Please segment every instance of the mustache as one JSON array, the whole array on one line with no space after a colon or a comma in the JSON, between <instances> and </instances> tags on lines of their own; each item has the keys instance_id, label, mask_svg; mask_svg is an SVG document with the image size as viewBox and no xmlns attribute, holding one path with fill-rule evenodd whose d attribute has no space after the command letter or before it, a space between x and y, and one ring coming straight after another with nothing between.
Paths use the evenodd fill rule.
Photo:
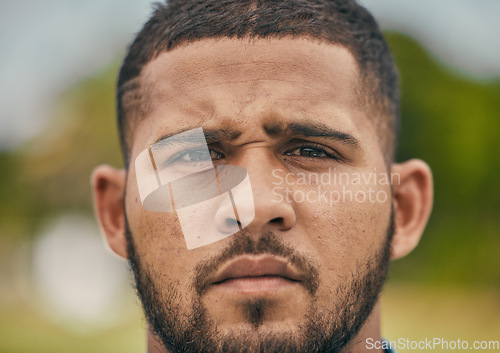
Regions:
<instances>
[{"instance_id":1,"label":"mustache","mask_svg":"<svg viewBox=\"0 0 500 353\"><path fill-rule=\"evenodd\" d=\"M292 248L283 243L273 232L269 231L264 232L261 237L255 240L255 236L250 236L248 230L245 229L234 235L231 243L217 255L207 260L201 262L194 268L195 276L193 282L194 291L200 296L206 292L210 284L218 269L225 263L236 257L244 255L272 255L282 257L286 259L302 273L304 274L304 281L301 282L312 296L316 292L319 283L317 266L309 259Z\"/></svg>"}]
</instances>

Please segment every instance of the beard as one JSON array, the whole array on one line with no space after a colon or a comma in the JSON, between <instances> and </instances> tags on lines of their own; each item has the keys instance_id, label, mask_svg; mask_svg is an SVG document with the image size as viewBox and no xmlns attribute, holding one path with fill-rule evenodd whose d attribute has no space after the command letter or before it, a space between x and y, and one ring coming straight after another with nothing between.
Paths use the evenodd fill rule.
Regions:
<instances>
[{"instance_id":1,"label":"beard","mask_svg":"<svg viewBox=\"0 0 500 353\"><path fill-rule=\"evenodd\" d=\"M386 240L381 249L357 265L357 270L332 285L332 307L326 308L318 307L316 301L316 291L319 285L317 265L306 257L284 244L271 232L266 232L257 240L248 236L245 230L235 235L232 242L222 252L210 259L199 263L196 267L190 288L195 294L190 304L190 310L181 305L184 294L180 291L176 282L164 283L165 276L149 268L144 268L136 251L127 219L126 225L127 249L129 264L135 279L135 286L143 307L146 318L152 330L167 350L173 353L181 352L188 353L278 352L283 353L300 352L333 353L340 352L356 335L370 314L377 300L387 276L391 248L390 244L394 231L394 220L392 212L388 228ZM275 332L264 327L265 316L274 304L266 299L248 299L241 308L247 321L254 329L234 330L228 333L222 333L210 317L201 299L210 284L206 281L216 272L220 265L231 259L244 254L266 254L284 257L293 265L308 276L302 283L310 295L309 309L297 332Z\"/></svg>"}]
</instances>

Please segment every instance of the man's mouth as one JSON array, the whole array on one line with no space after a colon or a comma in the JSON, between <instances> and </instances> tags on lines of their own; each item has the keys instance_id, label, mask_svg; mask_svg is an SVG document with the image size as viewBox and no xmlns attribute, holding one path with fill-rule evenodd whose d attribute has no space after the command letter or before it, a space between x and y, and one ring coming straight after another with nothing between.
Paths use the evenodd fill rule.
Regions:
<instances>
[{"instance_id":1,"label":"man's mouth","mask_svg":"<svg viewBox=\"0 0 500 353\"><path fill-rule=\"evenodd\" d=\"M281 290L291 286L296 286L303 281L304 276L293 267L285 259L269 255L261 255L257 256L251 255L241 256L223 266L211 282L211 286L221 289L248 294Z\"/></svg>"}]
</instances>

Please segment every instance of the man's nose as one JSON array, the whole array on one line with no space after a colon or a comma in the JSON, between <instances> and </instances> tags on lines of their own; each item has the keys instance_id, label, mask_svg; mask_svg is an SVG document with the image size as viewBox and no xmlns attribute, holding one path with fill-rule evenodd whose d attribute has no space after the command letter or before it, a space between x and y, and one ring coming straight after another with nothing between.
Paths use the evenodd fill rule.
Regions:
<instances>
[{"instance_id":1,"label":"man's nose","mask_svg":"<svg viewBox=\"0 0 500 353\"><path fill-rule=\"evenodd\" d=\"M215 224L218 230L223 233L233 233L247 227L250 233L261 234L265 227L279 231L285 231L293 228L296 222L296 215L292 202L288 200L285 194L285 185L276 185L276 179L273 175L273 170L283 169L281 163L272 160L269 156L265 157L261 155L260 158L246 158L238 161L238 165L246 169L250 185L245 187L244 182L229 191L229 196L232 201L221 204L215 215Z\"/></svg>"}]
</instances>

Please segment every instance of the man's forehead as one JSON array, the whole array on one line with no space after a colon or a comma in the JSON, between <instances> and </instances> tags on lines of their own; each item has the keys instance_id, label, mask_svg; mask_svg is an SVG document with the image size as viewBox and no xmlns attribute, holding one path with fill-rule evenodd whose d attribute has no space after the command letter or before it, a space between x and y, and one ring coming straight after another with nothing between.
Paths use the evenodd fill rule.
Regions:
<instances>
[{"instance_id":1,"label":"man's forehead","mask_svg":"<svg viewBox=\"0 0 500 353\"><path fill-rule=\"evenodd\" d=\"M206 39L187 44L161 54L146 65L141 72L141 85L152 99L164 100L165 95L184 95L207 87L246 81L250 82L277 81L281 80L291 85L315 86L328 85L334 82L337 87L341 85L344 91L354 91L359 82L359 76L355 59L347 49L341 46L303 38L259 39Z\"/></svg>"}]
</instances>

